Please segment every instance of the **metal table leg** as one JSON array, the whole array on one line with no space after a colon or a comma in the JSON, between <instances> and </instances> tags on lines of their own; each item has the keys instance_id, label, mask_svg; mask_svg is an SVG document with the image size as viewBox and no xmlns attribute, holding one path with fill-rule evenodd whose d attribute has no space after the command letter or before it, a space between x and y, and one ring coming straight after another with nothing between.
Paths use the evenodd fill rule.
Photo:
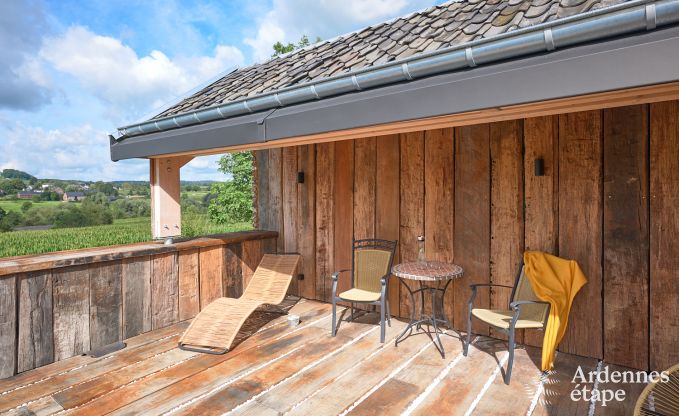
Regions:
<instances>
[{"instance_id":1,"label":"metal table leg","mask_svg":"<svg viewBox=\"0 0 679 416\"><path fill-rule=\"evenodd\" d=\"M412 335L413 327L418 331L422 331L422 324L427 324L427 329L423 331L428 335L443 358L445 358L445 352L439 334L443 332L439 328L438 323L445 324L450 328L450 323L446 318L443 309L443 300L448 286L451 280L447 280L442 289L440 286L440 281L436 281L436 286L429 286L420 281L420 288L414 291L405 283L404 279L398 278L407 290L411 301L411 305L410 322L402 332L396 337L395 344L397 347L399 342ZM432 311L431 316L426 315L424 311L424 305L425 299L424 295L425 291L429 292L431 296ZM415 294L420 291L421 297L420 312L417 319L415 313L416 308L415 301ZM441 308L440 314L437 311L437 303L436 299L439 291L441 298L440 304ZM431 327L434 328L432 337Z\"/></svg>"}]
</instances>

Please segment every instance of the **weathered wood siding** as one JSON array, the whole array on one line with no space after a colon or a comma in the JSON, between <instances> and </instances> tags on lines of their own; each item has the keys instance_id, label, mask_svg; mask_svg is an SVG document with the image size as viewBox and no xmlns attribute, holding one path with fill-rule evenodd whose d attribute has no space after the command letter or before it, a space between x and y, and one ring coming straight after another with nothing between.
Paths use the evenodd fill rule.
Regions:
<instances>
[{"instance_id":1,"label":"weathered wood siding","mask_svg":"<svg viewBox=\"0 0 679 416\"><path fill-rule=\"evenodd\" d=\"M276 234L269 232L242 232L178 243L172 246L157 244L142 244L4 259L0 260L0 379L82 353L141 333L171 325L193 317L213 299L223 296L238 297L265 252L276 252Z\"/></svg>"},{"instance_id":2,"label":"weathered wood siding","mask_svg":"<svg viewBox=\"0 0 679 416\"><path fill-rule=\"evenodd\" d=\"M679 293L679 223L677 215L679 192L679 102L665 102L411 133L318 144L314 167L308 151L298 148L257 151L260 228L279 231L279 246L303 249L305 260L316 268L305 268L305 280L314 284L299 292L306 296L313 286L313 299L328 300L331 272L350 267L351 238L378 237L398 240L397 261L413 260L417 255L416 235L426 234L426 253L429 258L455 261L465 267L466 275L452 285L443 307L456 328L464 329L470 282L513 283L523 250L541 250L577 260L590 281L577 296L561 351L605 359L611 363L643 369L661 369L679 361L679 325L676 310ZM392 313L406 317L410 307L406 293L392 280L389 295ZM506 308L509 291L480 289L476 304ZM315 178L307 184L296 184L296 197L285 195L299 169ZM541 345L542 332L528 331L518 338L531 345ZM544 159L545 176L534 176L535 159ZM315 215L299 215L301 200L315 208ZM295 162L297 170L281 166L281 155L291 155L283 160ZM479 324L474 331L487 334L488 329ZM314 253L307 246L315 238ZM343 290L349 283L343 280L338 287Z\"/></svg>"}]
</instances>

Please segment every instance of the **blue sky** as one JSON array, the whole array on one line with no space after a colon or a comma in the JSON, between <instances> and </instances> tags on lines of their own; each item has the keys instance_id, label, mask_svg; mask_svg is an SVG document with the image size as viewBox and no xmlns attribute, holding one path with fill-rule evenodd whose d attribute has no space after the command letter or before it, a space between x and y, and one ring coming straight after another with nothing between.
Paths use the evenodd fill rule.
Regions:
<instances>
[{"instance_id":1,"label":"blue sky","mask_svg":"<svg viewBox=\"0 0 679 416\"><path fill-rule=\"evenodd\" d=\"M100 0L76 1L0 0L0 169L9 168L21 169L42 178L97 180L148 180L148 162L144 160L110 162L107 135L117 127L153 114L154 110L172 103L185 94L230 69L266 59L271 53L271 45L277 41L296 41L304 34L328 39L391 18L424 8L442 1L428 0L253 0L212 1ZM196 158L182 170L182 178L189 180L224 179L216 170L216 156Z\"/></svg>"}]
</instances>

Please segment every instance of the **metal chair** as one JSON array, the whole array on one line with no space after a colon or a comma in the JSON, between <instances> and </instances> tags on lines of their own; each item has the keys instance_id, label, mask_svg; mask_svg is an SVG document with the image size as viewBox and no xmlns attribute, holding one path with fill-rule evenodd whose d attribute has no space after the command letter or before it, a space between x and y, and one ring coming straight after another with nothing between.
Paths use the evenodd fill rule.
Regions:
<instances>
[{"instance_id":1,"label":"metal chair","mask_svg":"<svg viewBox=\"0 0 679 416\"><path fill-rule=\"evenodd\" d=\"M343 270L333 273L332 278L332 336L336 336L337 328L336 305L337 301L351 302L351 314L348 320L352 320L354 313L354 304L356 303L380 306L380 317L381 333L380 340L383 344L385 337L385 314L390 326L389 302L387 298L389 278L397 241L392 241L376 239L353 240L352 261L352 269ZM337 294L337 286L340 274L351 271L351 289Z\"/></svg>"},{"instance_id":2,"label":"metal chair","mask_svg":"<svg viewBox=\"0 0 679 416\"><path fill-rule=\"evenodd\" d=\"M508 334L508 350L509 354L507 368L504 375L505 385L510 383L515 347L515 329L545 329L550 310L550 304L537 298L525 273L525 269L522 260L514 285L510 286L493 284L475 284L469 285L472 291L468 306L467 339L463 349L463 353L466 357L471 340L472 316ZM509 309L503 310L472 308L476 296L478 287L499 287L512 289L510 300Z\"/></svg>"}]
</instances>

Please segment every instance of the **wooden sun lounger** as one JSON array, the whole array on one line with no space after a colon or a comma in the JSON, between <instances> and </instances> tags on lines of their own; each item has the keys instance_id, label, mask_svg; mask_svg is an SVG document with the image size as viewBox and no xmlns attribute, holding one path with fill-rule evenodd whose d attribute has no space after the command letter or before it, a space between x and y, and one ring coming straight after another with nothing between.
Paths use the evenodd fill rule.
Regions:
<instances>
[{"instance_id":1,"label":"wooden sun lounger","mask_svg":"<svg viewBox=\"0 0 679 416\"><path fill-rule=\"evenodd\" d=\"M179 348L184 350L214 354L223 354L229 351L238 332L248 317L261 305L277 305L283 301L300 259L300 255L281 255L265 254L241 297L236 299L224 297L217 299L211 303L196 316L179 341Z\"/></svg>"}]
</instances>

